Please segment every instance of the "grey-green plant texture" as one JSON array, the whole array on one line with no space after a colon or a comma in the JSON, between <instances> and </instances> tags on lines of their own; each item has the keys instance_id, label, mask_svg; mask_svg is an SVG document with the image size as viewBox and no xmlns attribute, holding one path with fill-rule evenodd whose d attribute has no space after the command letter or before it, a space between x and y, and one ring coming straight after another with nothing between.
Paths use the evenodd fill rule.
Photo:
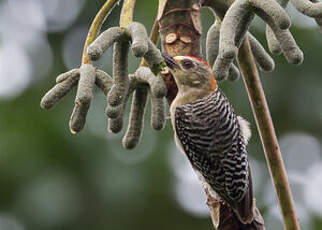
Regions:
<instances>
[{"instance_id":1,"label":"grey-green plant texture","mask_svg":"<svg viewBox=\"0 0 322 230\"><path fill-rule=\"evenodd\" d=\"M144 25L138 22L133 22L134 0L125 0L120 17L120 26L110 28L98 35L100 29L110 11L118 1L109 0L105 2L106 10L99 13L91 28L85 45L81 67L64 73L57 78L57 83L44 97L41 102L41 107L47 109L51 108L77 84L77 91L74 109L70 121L70 129L72 133L77 133L83 129L93 96L95 85L103 91L107 98L106 112L110 131L116 133L122 131L124 112L129 98L133 94L128 127L122 142L125 148L132 149L138 145L142 136L147 102L149 97L151 104L151 126L156 130L163 130L166 121L165 98L169 93L169 83L162 78L161 74L165 66L160 50L156 46L157 39L152 42L148 36ZM299 65L303 62L304 56L302 51L298 46L290 31L291 21L285 10L288 1L268 0L244 0L226 1L220 0L186 1L191 6L182 9L174 7L164 14L163 10L172 4L171 0L160 0L157 20L161 25L162 17L177 11L199 12L201 6L210 7L214 13L216 20L207 32L206 53L208 62L212 67L213 73L217 80L238 80L241 71L248 89L251 101L257 96L264 106L267 117L262 119L269 124L267 129L258 122L261 135L266 135L273 140L270 147L264 146L277 192L284 219L284 225L286 229L300 229L286 176L283 161L279 152L270 151L269 149L278 148L278 143L274 141L276 137L264 96L254 63L255 62L263 72L272 72L275 67L274 61L261 44L248 30L255 16L259 16L267 25L266 30L266 36L269 49L272 54L283 54L290 64ZM318 25L321 26L322 12L321 2L314 0L291 0L291 2L298 11L315 19ZM95 68L92 62L98 60L108 48L114 45L113 66L113 78L104 72ZM130 48L135 57L144 58L147 67L141 66L131 75L128 71L128 55ZM220 218L213 223L219 229L233 229ZM265 229L264 224L259 222L248 226L238 226L242 229ZM197 16L192 14L191 18L195 31L200 32ZM259 109L253 104L254 113L257 121L261 119ZM254 76L254 88L247 82L247 75ZM163 38L163 48L167 50L171 42ZM279 160L277 166L273 167L272 153ZM190 44L192 40L181 38L182 43ZM179 48L175 46L173 53L181 54ZM285 187L279 187L278 178L284 183ZM232 62L237 59L240 69ZM224 212L219 210L219 217ZM151 38L157 36L152 32Z\"/></svg>"},{"instance_id":2,"label":"grey-green plant texture","mask_svg":"<svg viewBox=\"0 0 322 230\"><path fill-rule=\"evenodd\" d=\"M104 24L95 24L100 32L87 37L92 22L106 0L78 0L12 0L0 2L0 210L0 230L62 230L79 229L148 230L153 229L200 230L213 229L209 214L219 214L215 211L209 212L206 194L190 167L188 159L174 146L173 129L169 120L168 104L176 96L175 85L166 69L159 75L150 75L164 81L167 98L153 97L149 83L139 84L147 87L148 93L141 139L137 146L131 149L124 148L122 141L128 127L132 101L137 82L132 76L142 67L148 76L152 69L145 65L140 67L141 57L135 57L131 49L131 39L128 55L129 89L127 103L123 102L118 106L124 106L123 115L112 119L106 115L107 95L113 85L113 43L97 61L91 61L87 54L88 47L102 33L110 28L127 28L131 23L120 25L120 17L123 1L118 1L108 15ZM271 53L267 43L265 21L256 15L247 32L252 34L275 62L275 71L263 72L255 59L251 69L245 52L250 47L242 45L239 49L237 59L232 62L239 71L239 79L217 82L237 112L249 121L252 134L248 147L256 204L265 224L266 229L283 229L282 212L278 211L278 202L263 150L262 139L267 147L274 145L266 135L260 137L243 78L257 68L275 128L280 151L283 157L301 229L318 230L322 229L322 198L320 194L322 171L321 87L322 83L322 47L320 27L317 23L322 18L313 18L300 13L290 0L285 9L291 19L292 24L289 30L305 56L302 65L289 64L284 56ZM206 60L207 53L206 42L209 29L216 19L218 25L233 1L215 1L216 15L204 4L198 5L199 0L168 0L157 18L158 33L161 37L156 47L172 56L179 55L192 55ZM75 103L82 63L93 67L95 71L95 84L84 128L75 135L70 132L69 122ZM147 35L151 33L158 9L158 1L141 0L136 2L132 21L144 25ZM209 200L208 205L212 208L221 209L221 216L227 217L225 224L231 223L229 208L224 212L221 202ZM41 99L53 87L59 92L44 104L52 109L42 109L39 105ZM254 106L263 113L261 101L256 96ZM246 80L251 87L259 82L246 76ZM167 121L161 132L153 129L162 127L164 115ZM243 43L251 38L246 34ZM262 126L266 120L258 120ZM152 87L159 84L156 79ZM81 62L84 49L86 54ZM110 131L118 129L117 134Z\"/></svg>"}]
</instances>

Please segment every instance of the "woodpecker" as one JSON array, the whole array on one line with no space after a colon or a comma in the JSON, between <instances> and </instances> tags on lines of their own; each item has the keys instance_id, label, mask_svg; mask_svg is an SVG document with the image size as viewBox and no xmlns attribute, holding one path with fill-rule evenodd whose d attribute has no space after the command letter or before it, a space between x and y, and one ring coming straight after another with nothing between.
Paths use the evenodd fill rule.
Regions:
<instances>
[{"instance_id":1,"label":"woodpecker","mask_svg":"<svg viewBox=\"0 0 322 230\"><path fill-rule=\"evenodd\" d=\"M240 116L236 115L229 101L217 84L210 67L206 62L198 58L189 56L180 56L172 57L163 53L164 59L177 84L178 92L170 107L171 122L174 129L176 143L179 147L187 156L193 168L202 182L204 187L210 194L214 198L220 198L230 206L237 217L243 223L250 223L253 219L253 195L251 174L247 154L246 146L251 135L248 122Z\"/></svg>"}]
</instances>

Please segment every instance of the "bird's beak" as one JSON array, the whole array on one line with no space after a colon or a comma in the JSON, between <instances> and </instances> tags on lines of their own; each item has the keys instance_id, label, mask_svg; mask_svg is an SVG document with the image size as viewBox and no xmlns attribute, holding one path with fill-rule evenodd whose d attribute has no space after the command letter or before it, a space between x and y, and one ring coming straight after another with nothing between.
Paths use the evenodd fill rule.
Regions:
<instances>
[{"instance_id":1,"label":"bird's beak","mask_svg":"<svg viewBox=\"0 0 322 230\"><path fill-rule=\"evenodd\" d=\"M163 52L162 51L162 56L164 59L167 66L172 70L176 69L180 69L180 67L174 59L174 58Z\"/></svg>"}]
</instances>

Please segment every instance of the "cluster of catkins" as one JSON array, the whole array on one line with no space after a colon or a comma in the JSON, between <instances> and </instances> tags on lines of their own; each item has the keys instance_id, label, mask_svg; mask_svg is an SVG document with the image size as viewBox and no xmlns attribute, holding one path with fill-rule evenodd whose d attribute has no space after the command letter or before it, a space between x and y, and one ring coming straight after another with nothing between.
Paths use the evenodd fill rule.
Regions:
<instances>
[{"instance_id":1,"label":"cluster of catkins","mask_svg":"<svg viewBox=\"0 0 322 230\"><path fill-rule=\"evenodd\" d=\"M216 7L216 1L218 1L218 5L222 5L221 0L213 0L208 6L212 8L217 18L215 22L208 31L206 44L207 58L208 63L213 67L214 76L219 80L229 79L230 80L235 80L239 78L239 69L232 63L238 54L238 50L245 37L248 36L251 49L257 64L262 71L269 72L273 70L275 65L273 60L258 41L248 31L250 25L256 14L267 23L266 30L266 36L270 52L274 54L279 54L283 53L289 63L298 65L302 63L303 59L303 53L297 44L289 30L291 23L290 19L284 9L288 5L288 0L235 0L228 9L223 19L219 19L217 15L223 15ZM322 28L322 3L317 0L290 0L296 9L307 16L314 17L318 25ZM211 2L206 0L203 2Z\"/></svg>"},{"instance_id":2,"label":"cluster of catkins","mask_svg":"<svg viewBox=\"0 0 322 230\"><path fill-rule=\"evenodd\" d=\"M93 67L90 63L84 64L78 69L74 69L58 76L56 80L57 84L44 96L41 102L41 108L50 109L71 90L74 86L78 85L74 109L70 121L70 129L72 133L77 133L83 129L92 98L95 85L99 87L107 97L106 113L108 117L108 129L114 133L120 132L123 126L123 120L125 108L130 95L133 93L129 125L123 140L123 146L130 149L138 145L142 135L145 111L148 96L150 97L151 105L151 124L154 129L161 130L165 124L165 106L166 86L160 73L165 65L160 52L148 37L145 27L136 21L125 28L121 27L113 27L102 33L88 48L87 53L92 62L97 60L103 53L107 49L114 44L113 71L113 79L106 73ZM257 40L248 31L250 25L256 14L267 23L266 34L269 49L271 53L276 54L283 53L289 63L300 65L303 60L303 53L297 45L289 30L291 23L290 19L284 9L288 5L288 0L235 0L229 8L228 4L233 1L219 0L201 0L203 5L212 8L217 19L208 31L206 44L207 58L208 63L213 67L214 76L219 80L227 79L232 80L238 79L240 74L238 69L233 63L239 48L247 35L255 60L261 70L267 72L272 71L275 66L274 61ZM322 29L322 3L317 0L290 0L295 7L302 13L314 18ZM128 73L128 54L130 47L135 57L144 57L148 67L140 66L133 75Z\"/></svg>"},{"instance_id":3,"label":"cluster of catkins","mask_svg":"<svg viewBox=\"0 0 322 230\"><path fill-rule=\"evenodd\" d=\"M114 44L113 68L113 78L103 71L95 69L91 64L83 64L80 68L69 71L58 76L56 80L57 84L42 98L41 107L45 109L50 109L76 85L78 85L74 109L70 121L70 129L72 133L77 133L82 130L85 124L87 115L93 95L95 84L99 87L107 97L107 102L106 113L108 117L108 127L109 131L116 133L120 132L123 126L123 118L125 109L129 96L133 93L130 119L127 131L123 139L123 146L130 149L136 147L142 135L145 111L148 96L150 96L151 106L151 124L154 129L161 130L165 124L165 106L166 86L162 78L159 73L164 66L163 59L159 50L148 37L145 27L141 23L134 22L125 28L119 27L110 28L104 32L88 47L87 54L92 61L97 60L103 53L107 49ZM134 56L144 58L148 67L140 66L133 75L128 73L128 54L130 47Z\"/></svg>"}]
</instances>

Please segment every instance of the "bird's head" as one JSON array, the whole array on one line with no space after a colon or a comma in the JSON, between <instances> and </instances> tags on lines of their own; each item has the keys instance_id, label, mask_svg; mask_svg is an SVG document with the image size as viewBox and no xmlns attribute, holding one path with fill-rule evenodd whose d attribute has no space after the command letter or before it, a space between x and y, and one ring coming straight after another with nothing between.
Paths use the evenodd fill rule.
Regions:
<instances>
[{"instance_id":1,"label":"bird's head","mask_svg":"<svg viewBox=\"0 0 322 230\"><path fill-rule=\"evenodd\" d=\"M215 79L213 76L212 71L208 63L198 58L190 56L178 56L172 57L164 53L163 52L163 57L175 80L179 90L192 89L192 88L209 90L210 91L215 91L217 88L217 84Z\"/></svg>"}]
</instances>

